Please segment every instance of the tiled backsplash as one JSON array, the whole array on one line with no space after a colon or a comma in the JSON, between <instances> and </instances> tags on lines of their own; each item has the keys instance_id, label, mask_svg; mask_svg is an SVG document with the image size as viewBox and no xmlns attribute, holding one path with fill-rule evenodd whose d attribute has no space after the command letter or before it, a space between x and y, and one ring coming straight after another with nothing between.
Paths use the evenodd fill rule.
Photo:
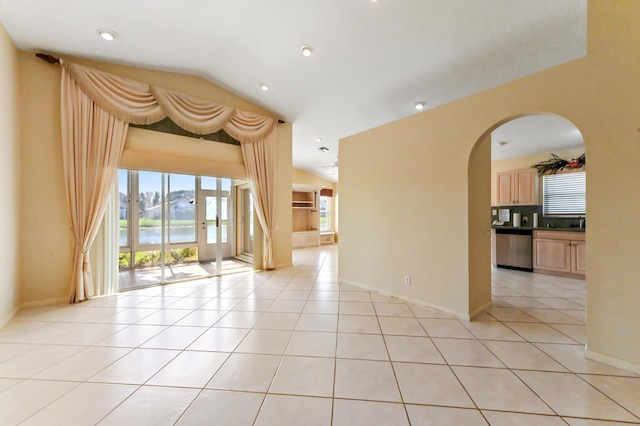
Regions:
<instances>
[{"instance_id":1,"label":"tiled backsplash","mask_svg":"<svg viewBox=\"0 0 640 426\"><path fill-rule=\"evenodd\" d=\"M538 213L538 227L541 228L547 227L548 223L551 227L564 228L577 227L579 222L578 217L568 218L543 217L541 204L534 206L493 206L492 209L491 221L498 220L498 209L509 209L511 221L504 224L507 225L512 225L513 213L520 213L522 217L521 227L533 227L533 213ZM496 214L493 214L494 210Z\"/></svg>"}]
</instances>

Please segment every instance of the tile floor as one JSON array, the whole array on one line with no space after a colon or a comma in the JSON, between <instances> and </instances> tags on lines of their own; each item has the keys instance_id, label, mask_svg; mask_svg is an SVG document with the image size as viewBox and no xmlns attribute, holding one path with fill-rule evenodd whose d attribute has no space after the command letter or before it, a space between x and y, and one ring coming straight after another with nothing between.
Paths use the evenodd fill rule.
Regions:
<instances>
[{"instance_id":1,"label":"tile floor","mask_svg":"<svg viewBox=\"0 0 640 426\"><path fill-rule=\"evenodd\" d=\"M585 282L504 270L494 270L494 308L471 323L435 311L337 283L337 246L295 250L293 267L265 273L241 274L133 291L80 303L24 310L0 332L0 424L55 425L199 424L242 425L608 425L640 423L640 376L583 358L585 335Z\"/></svg>"}]
</instances>

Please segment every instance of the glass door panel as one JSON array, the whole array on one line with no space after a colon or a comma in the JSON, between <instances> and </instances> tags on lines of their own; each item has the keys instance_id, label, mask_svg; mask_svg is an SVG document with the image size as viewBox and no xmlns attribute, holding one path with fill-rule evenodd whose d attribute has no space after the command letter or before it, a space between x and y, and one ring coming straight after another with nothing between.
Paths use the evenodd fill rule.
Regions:
<instances>
[{"instance_id":1,"label":"glass door panel","mask_svg":"<svg viewBox=\"0 0 640 426\"><path fill-rule=\"evenodd\" d=\"M253 250L253 229L254 213L253 198L250 189L242 189L242 221L243 219L242 228L242 247L241 254L248 256L252 256Z\"/></svg>"}]
</instances>

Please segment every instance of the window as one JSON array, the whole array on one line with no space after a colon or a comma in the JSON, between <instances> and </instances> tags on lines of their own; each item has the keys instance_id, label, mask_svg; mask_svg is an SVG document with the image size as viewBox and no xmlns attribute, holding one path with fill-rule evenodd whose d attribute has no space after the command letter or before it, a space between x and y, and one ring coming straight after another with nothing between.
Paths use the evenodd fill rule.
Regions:
<instances>
[{"instance_id":1,"label":"window","mask_svg":"<svg viewBox=\"0 0 640 426\"><path fill-rule=\"evenodd\" d=\"M543 214L546 216L580 216L586 214L586 171L578 172L547 175L543 176Z\"/></svg>"},{"instance_id":2,"label":"window","mask_svg":"<svg viewBox=\"0 0 640 426\"><path fill-rule=\"evenodd\" d=\"M328 196L320 196L320 231L331 231L331 211L332 197Z\"/></svg>"}]
</instances>

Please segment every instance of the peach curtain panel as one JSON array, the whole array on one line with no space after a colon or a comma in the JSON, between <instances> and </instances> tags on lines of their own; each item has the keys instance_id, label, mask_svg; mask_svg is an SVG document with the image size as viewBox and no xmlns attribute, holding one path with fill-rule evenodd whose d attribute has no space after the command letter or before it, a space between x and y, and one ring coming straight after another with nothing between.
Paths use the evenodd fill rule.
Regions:
<instances>
[{"instance_id":1,"label":"peach curtain panel","mask_svg":"<svg viewBox=\"0 0 640 426\"><path fill-rule=\"evenodd\" d=\"M68 200L76 246L74 250L74 271L70 298L71 302L78 302L93 296L93 284L88 259L88 253L102 219L108 195L108 186L114 182L129 123L140 124L151 124L168 116L178 125L193 133L208 134L223 129L230 135L241 142L245 165L254 197L255 208L265 235L265 268L275 269L273 241L274 227L276 120L160 88L75 64L64 62L62 78L62 115L64 162Z\"/></svg>"},{"instance_id":2,"label":"peach curtain panel","mask_svg":"<svg viewBox=\"0 0 640 426\"><path fill-rule=\"evenodd\" d=\"M90 266L89 251L99 230L111 189L114 183L128 128L128 123L114 117L95 104L76 84L72 77L63 70L62 77L62 95L61 116L64 172L65 178L67 199L74 239L73 264L70 294L70 303L76 303L87 299L94 295L94 285Z\"/></svg>"},{"instance_id":3,"label":"peach curtain panel","mask_svg":"<svg viewBox=\"0 0 640 426\"><path fill-rule=\"evenodd\" d=\"M275 220L274 216L275 208L274 198L275 192L275 174L273 168L267 166L275 163L275 151L276 145L275 132L272 132L266 139L260 142L252 143L243 143L241 147L245 161L245 166L249 180L250 190L254 197L255 210L264 232L264 267L267 269L275 269L274 243L273 239L275 228Z\"/></svg>"}]
</instances>

